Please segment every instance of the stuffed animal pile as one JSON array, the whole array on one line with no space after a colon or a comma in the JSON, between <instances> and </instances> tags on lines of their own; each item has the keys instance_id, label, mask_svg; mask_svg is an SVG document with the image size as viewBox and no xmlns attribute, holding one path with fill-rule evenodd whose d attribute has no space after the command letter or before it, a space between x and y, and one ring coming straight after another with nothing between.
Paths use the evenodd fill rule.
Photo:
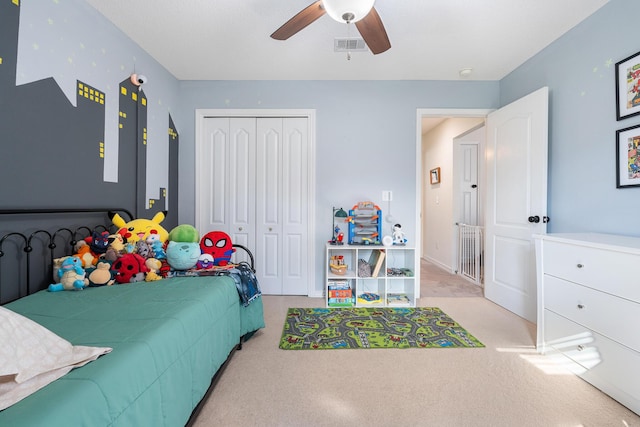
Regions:
<instances>
[{"instance_id":1,"label":"stuffed animal pile","mask_svg":"<svg viewBox=\"0 0 640 427\"><path fill-rule=\"evenodd\" d=\"M168 238L169 233L162 227L161 223L165 218L165 212L159 212L151 219L138 218L127 222L117 214L111 216L112 223L120 228L110 240L110 245L106 252L108 260L113 261L111 271L115 271L115 280L118 284L160 280L161 276L162 264L161 260L166 258L164 245Z\"/></svg>"},{"instance_id":2,"label":"stuffed animal pile","mask_svg":"<svg viewBox=\"0 0 640 427\"><path fill-rule=\"evenodd\" d=\"M171 271L189 271L210 269L228 264L234 251L230 237L225 232L213 231L205 234L201 239L195 227L185 224L179 225L168 232L160 224L165 218L166 213L160 212L151 219L140 218L127 222L117 214L111 215L111 220L118 229L116 233L94 231L91 236L75 244L73 256L57 259L54 263L54 283L49 286L49 291L81 290L87 287L108 286L115 284L156 281L168 276Z\"/></svg>"}]
</instances>

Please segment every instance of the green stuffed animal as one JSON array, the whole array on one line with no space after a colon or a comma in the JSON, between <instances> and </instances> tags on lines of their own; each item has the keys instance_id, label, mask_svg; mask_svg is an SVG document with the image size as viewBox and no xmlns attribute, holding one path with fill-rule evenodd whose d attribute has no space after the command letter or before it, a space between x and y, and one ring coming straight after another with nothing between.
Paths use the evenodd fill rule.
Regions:
<instances>
[{"instance_id":1,"label":"green stuffed animal","mask_svg":"<svg viewBox=\"0 0 640 427\"><path fill-rule=\"evenodd\" d=\"M166 253L167 262L173 270L187 270L195 267L201 253L199 242L199 232L192 226L187 224L183 224L177 226L169 232L169 242L167 246Z\"/></svg>"},{"instance_id":2,"label":"green stuffed animal","mask_svg":"<svg viewBox=\"0 0 640 427\"><path fill-rule=\"evenodd\" d=\"M180 242L195 243L199 242L199 234L196 228L188 224L181 224L174 228L169 232L168 239L169 241Z\"/></svg>"}]
</instances>

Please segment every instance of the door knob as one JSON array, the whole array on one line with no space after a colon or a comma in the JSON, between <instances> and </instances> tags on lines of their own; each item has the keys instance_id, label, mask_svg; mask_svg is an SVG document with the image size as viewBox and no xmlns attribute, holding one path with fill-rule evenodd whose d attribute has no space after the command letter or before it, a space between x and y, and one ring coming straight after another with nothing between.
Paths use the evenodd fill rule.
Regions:
<instances>
[{"instance_id":1,"label":"door knob","mask_svg":"<svg viewBox=\"0 0 640 427\"><path fill-rule=\"evenodd\" d=\"M530 216L528 219L529 222L532 223L539 223L540 221L540 217L536 215L537 216Z\"/></svg>"},{"instance_id":2,"label":"door knob","mask_svg":"<svg viewBox=\"0 0 640 427\"><path fill-rule=\"evenodd\" d=\"M477 188L477 185L476 184L472 184L471 187L471 188L475 188L473 189Z\"/></svg>"}]
</instances>

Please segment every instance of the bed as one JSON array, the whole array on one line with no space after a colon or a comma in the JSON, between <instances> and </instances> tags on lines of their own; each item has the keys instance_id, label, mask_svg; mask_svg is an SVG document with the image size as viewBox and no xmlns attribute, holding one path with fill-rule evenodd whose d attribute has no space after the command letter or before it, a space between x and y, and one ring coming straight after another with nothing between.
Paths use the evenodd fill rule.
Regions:
<instances>
[{"instance_id":1,"label":"bed","mask_svg":"<svg viewBox=\"0 0 640 427\"><path fill-rule=\"evenodd\" d=\"M264 326L262 299L257 297L245 306L241 303L235 281L230 276L176 277L156 281L90 288L80 291L48 292L46 279L38 286L33 285L33 271L39 272L40 262L35 261L34 252L44 253L49 266L59 245L46 243L59 240L60 230L67 230L72 240L80 233L94 229L88 225L74 228L65 226L53 232L14 233L3 229L4 221L0 225L0 298L4 308L32 320L75 346L111 348L109 352L67 374L0 412L0 425L25 426L92 425L103 426L178 426L191 424L233 354L249 336ZM45 250L23 249L30 246L29 237L43 234ZM19 283L18 297L6 286L7 273L11 282ZM7 245L25 254L7 256ZM32 211L28 214L36 216L51 214L52 210ZM0 220L15 214L0 210ZM16 237L25 243L8 245ZM20 270L8 265L19 260ZM100 215L108 210L97 210L90 213ZM34 219L38 225L43 223L38 219Z\"/></svg>"}]
</instances>

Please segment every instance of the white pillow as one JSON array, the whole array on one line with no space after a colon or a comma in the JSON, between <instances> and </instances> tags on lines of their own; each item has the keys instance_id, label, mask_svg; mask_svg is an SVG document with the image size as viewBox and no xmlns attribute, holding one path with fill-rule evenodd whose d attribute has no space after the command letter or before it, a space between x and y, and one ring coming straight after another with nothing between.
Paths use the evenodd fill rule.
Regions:
<instances>
[{"instance_id":1,"label":"white pillow","mask_svg":"<svg viewBox=\"0 0 640 427\"><path fill-rule=\"evenodd\" d=\"M75 346L37 323L6 308L0 306L0 375L0 410L4 409L66 374L73 368L82 366L96 359L101 355L108 353L113 349L106 347L97 347Z\"/></svg>"}]
</instances>

